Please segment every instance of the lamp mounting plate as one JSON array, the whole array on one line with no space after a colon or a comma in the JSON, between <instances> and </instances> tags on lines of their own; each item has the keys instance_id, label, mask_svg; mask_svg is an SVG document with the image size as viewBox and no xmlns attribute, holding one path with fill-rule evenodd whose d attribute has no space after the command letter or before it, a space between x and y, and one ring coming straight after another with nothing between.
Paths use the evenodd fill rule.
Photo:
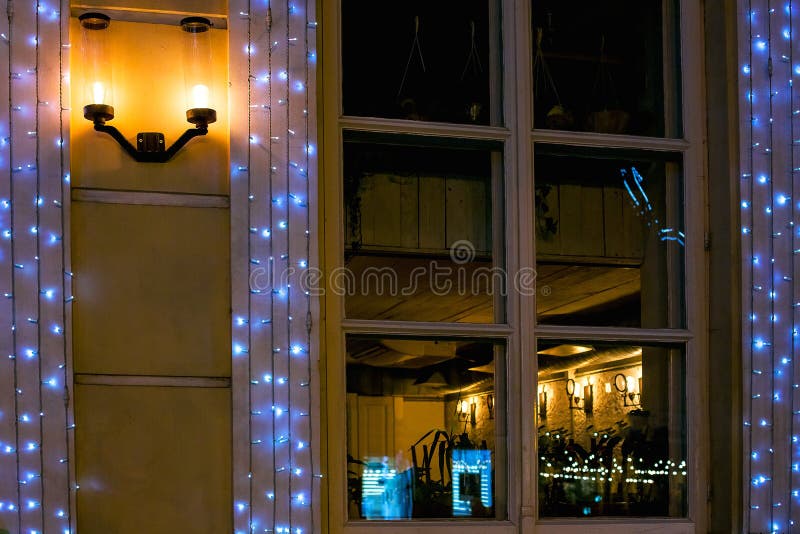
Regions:
<instances>
[{"instance_id":1,"label":"lamp mounting plate","mask_svg":"<svg viewBox=\"0 0 800 534\"><path fill-rule=\"evenodd\" d=\"M137 148L138 152L162 152L166 151L164 134L159 132L141 132L137 134Z\"/></svg>"}]
</instances>

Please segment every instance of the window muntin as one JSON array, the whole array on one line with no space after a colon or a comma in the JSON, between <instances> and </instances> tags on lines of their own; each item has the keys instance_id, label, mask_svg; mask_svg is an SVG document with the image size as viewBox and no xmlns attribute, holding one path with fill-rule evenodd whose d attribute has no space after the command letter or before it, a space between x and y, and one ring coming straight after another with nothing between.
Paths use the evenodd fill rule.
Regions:
<instances>
[{"instance_id":1,"label":"window muntin","mask_svg":"<svg viewBox=\"0 0 800 534\"><path fill-rule=\"evenodd\" d=\"M579 6L554 0L534 0L532 13L534 103L535 111L534 124L536 128L661 137L675 137L680 135L679 57L676 32L677 2L670 0L617 0L613 2L586 2Z\"/></svg>"},{"instance_id":2,"label":"window muntin","mask_svg":"<svg viewBox=\"0 0 800 534\"><path fill-rule=\"evenodd\" d=\"M346 142L344 149L344 208L345 217L344 268L336 274L335 289L345 293L345 312L347 318L404 321L492 323L503 320L504 297L508 292L506 274L502 267L504 237L502 208L499 199L502 195L502 155L500 151L486 148L470 149L399 144L400 138L389 137L390 143Z\"/></svg>"},{"instance_id":3,"label":"window muntin","mask_svg":"<svg viewBox=\"0 0 800 534\"><path fill-rule=\"evenodd\" d=\"M505 452L498 445L505 442L505 407L502 381L495 382L495 376L503 376L505 351L503 343L479 339L414 338L348 335L346 343L347 407L348 510L350 520L395 520L452 518L501 519L505 517Z\"/></svg>"},{"instance_id":4,"label":"window muntin","mask_svg":"<svg viewBox=\"0 0 800 534\"><path fill-rule=\"evenodd\" d=\"M500 125L502 121L500 91L500 64L499 2L495 0L452 0L436 1L414 0L391 4L390 10L376 8L383 5L372 0L342 0L342 44L343 110L345 115L483 125Z\"/></svg>"},{"instance_id":5,"label":"window muntin","mask_svg":"<svg viewBox=\"0 0 800 534\"><path fill-rule=\"evenodd\" d=\"M539 483L539 513L541 518L564 517L685 517L687 512L686 420L684 354L682 347L624 342L604 343L585 340L539 340L537 344L539 369L537 406Z\"/></svg>"},{"instance_id":6,"label":"window muntin","mask_svg":"<svg viewBox=\"0 0 800 534\"><path fill-rule=\"evenodd\" d=\"M514 50L515 43L530 41L519 37L530 37L525 30L518 34L523 25L529 25L530 17L515 23L507 21L499 25L499 13L489 18L498 22L493 31L498 31L501 26L505 32L513 28L513 34L503 35L503 40L508 50L505 56L522 58L518 66L511 62L500 69L500 62L496 60L497 74L491 78L499 85L502 78L505 87L502 104L505 109L505 117L509 118L508 131L502 133L497 129L480 129L466 126L473 123L454 120L449 124L415 124L412 120L429 119L424 117L404 117L412 121L397 121L392 119L405 118L397 115L357 112L347 105L347 94L339 95L345 103L343 108L345 117L340 117L338 112L326 115L330 124L335 126L328 131L339 130L331 137L341 143L343 136L346 143L353 130L359 130L361 141L374 142L385 142L386 132L400 132L413 135L426 135L431 144L447 143L449 139L463 137L462 141L470 142L477 138L483 137L485 141L503 139L502 143L505 154L505 172L509 172L509 188L513 188L514 179L522 182L522 191L526 180L538 181L538 167L534 179L534 170L530 164L526 162L531 155L522 144L527 143L527 133L531 132L531 139L538 143L561 143L565 145L586 146L601 146L606 143L614 147L622 146L636 147L659 151L667 150L682 152L689 167L697 160L697 148L681 140L637 138L630 136L641 135L654 136L653 131L646 132L630 130L616 133L626 133L630 135L611 137L603 134L613 132L607 131L590 131L583 128L575 128L571 131L552 131L536 130L529 132L533 121L537 128L543 128L541 120L532 121L533 117L523 117L519 115L520 111L516 107L517 100L514 96L514 92L531 95L529 81L530 77L529 72L517 72L519 67L529 58L528 66L533 64L533 50ZM681 116L683 112L681 100L679 73L678 47L675 43L680 40L677 23L678 0L670 0L663 3L662 33L661 37L664 43L661 52L663 56L663 83L666 89L663 90L663 131L660 135L666 137L680 137L682 130ZM334 323L340 322L339 337L332 336L334 343L340 343L347 336L346 332L381 332L380 337L389 338L401 331L406 335L430 336L431 325L411 322L399 323L389 323L379 320L365 321L343 320L341 316L344 306L340 312L337 308L343 301L330 299L333 305L326 307ZM514 219L506 220L504 226L509 229L505 241L510 251L508 260L512 266L527 255L523 250L522 257L515 256L518 249L514 237L516 230L512 231L512 227L517 224L516 216L534 221L534 212L526 207L527 201L522 201L518 204L508 206L509 212L514 214ZM441 335L470 335L477 339L485 335L506 335L506 331L493 330L487 325L456 325L442 323L433 327L438 332L449 332ZM509 347L514 347L531 335L535 335L535 328L529 324L514 324L509 326L514 331L508 335ZM521 418L534 420L535 404L530 405L524 381L520 406L516 405L517 400L513 398L509 400L509 408L513 414L514 409L521 409ZM564 339L575 336L575 329L567 325L550 324L545 328L540 329L539 334L551 337L555 335ZM647 343L637 341L632 329L628 328L623 329L613 328L599 337L603 339L618 339L612 332L626 332L620 339L627 339L630 346L641 346ZM488 123L493 126L503 124L493 118L499 115L501 100L492 98L493 119ZM658 330L642 330L642 339L654 340L659 339ZM681 314L685 314L682 289L677 297L680 304L671 304L670 310L681 310ZM344 213L336 226L332 233L345 233ZM450 527L461 528L464 523L440 522L442 528ZM677 320L671 315L670 326L683 325L685 321L682 316ZM336 210L340 202L338 198L327 205L329 212ZM338 367L332 372L336 382L345 374ZM509 449L512 454L525 444L509 443ZM336 104L329 106L331 110L339 107L340 102L335 97L326 102ZM690 133L696 132L697 121L687 122L687 129L691 126ZM529 360L522 364L523 369L528 368L530 359L533 355L529 353L522 356ZM354 531L360 531L367 522L361 521L353 527ZM525 431L522 440L533 440L533 433ZM511 12L508 8L513 6L513 2L502 2L506 13ZM513 309L513 300L517 299L517 295L508 297L509 309ZM337 237L334 251L345 249L345 244L340 245ZM497 481L497 489L506 488L506 481ZM527 234L526 223L520 225L523 237ZM381 62L377 58L374 63L367 66L372 69ZM378 521L370 525L378 530L382 529ZM662 331L667 339L672 340L677 338ZM516 116L521 118L517 123L509 119ZM695 168L687 179L691 181L695 174ZM331 398L339 400L339 393L334 393ZM495 527L487 525L479 527L491 530ZM341 464L344 467L344 454L340 454ZM689 192L694 192L695 186L691 182ZM696 366L693 358L688 360L692 367ZM328 164L331 169L336 173L336 165ZM507 529L510 527L497 525L497 529ZM522 502L521 507L529 506L530 502ZM341 66L347 63L346 58L342 58ZM685 66L692 67L691 61L687 61ZM515 130L515 123L520 127L521 131ZM499 387L503 384L498 384L498 395L502 395ZM509 358L515 358L514 353L509 353ZM684 336L679 334L678 338L684 341ZM351 522L356 515L350 513ZM490 11L496 8L491 2ZM681 269L680 273L682 286L683 273ZM341 165L341 160L336 159L337 165ZM679 399L686 398L681 392ZM499 90L491 95L500 95ZM523 430L529 425L525 421ZM374 117L369 119L363 119L359 117ZM513 199L514 194L510 193L509 198ZM687 340L691 337L684 332ZM679 263L683 269L683 259ZM345 478L337 476L337 481ZM525 104L521 102L521 107L526 108ZM530 230L534 230L532 221ZM692 498L697 502L697 495ZM582 523L575 522L576 527ZM334 516L340 513L333 511ZM344 4L349 0L341 0ZM688 312L689 317L695 315ZM349 527L345 527L345 531L349 531ZM356 32L355 40L359 39ZM533 7L536 10L536 0ZM688 88L693 89L691 83ZM451 119L440 119L446 121Z\"/></svg>"},{"instance_id":7,"label":"window muntin","mask_svg":"<svg viewBox=\"0 0 800 534\"><path fill-rule=\"evenodd\" d=\"M684 323L684 271L685 237L683 218L683 189L679 154L581 148L536 144L535 153L536 184L535 221L537 258L537 316L539 324L642 327L647 328L682 327Z\"/></svg>"}]
</instances>

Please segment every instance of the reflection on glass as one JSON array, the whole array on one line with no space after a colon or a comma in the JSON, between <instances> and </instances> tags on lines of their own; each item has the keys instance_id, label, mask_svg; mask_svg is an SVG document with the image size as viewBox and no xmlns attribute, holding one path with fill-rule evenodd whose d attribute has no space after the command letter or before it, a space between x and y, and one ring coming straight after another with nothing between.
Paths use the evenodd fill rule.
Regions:
<instances>
[{"instance_id":1,"label":"reflection on glass","mask_svg":"<svg viewBox=\"0 0 800 534\"><path fill-rule=\"evenodd\" d=\"M394 320L489 323L502 320L502 299L507 292L505 274L493 259L501 256L502 234L494 235L502 226L502 222L495 223L501 210L494 205L500 181L499 153L491 151L353 143L345 143L344 191L345 233L344 268L331 274L331 289L344 297L347 318Z\"/></svg>"},{"instance_id":2,"label":"reflection on glass","mask_svg":"<svg viewBox=\"0 0 800 534\"><path fill-rule=\"evenodd\" d=\"M537 320L543 324L644 327L649 328L680 327L684 324L683 279L685 239L682 208L683 201L679 160L668 154L660 156L639 152L627 154L611 150L582 150L536 144L535 222L537 255Z\"/></svg>"},{"instance_id":3,"label":"reflection on glass","mask_svg":"<svg viewBox=\"0 0 800 534\"><path fill-rule=\"evenodd\" d=\"M539 507L541 517L592 517L603 516L686 517L687 478L683 351L674 347L564 341L539 340L538 411ZM576 346L589 350L569 351Z\"/></svg>"},{"instance_id":4,"label":"reflection on glass","mask_svg":"<svg viewBox=\"0 0 800 534\"><path fill-rule=\"evenodd\" d=\"M601 133L675 137L680 135L678 120L679 98L678 90L677 2L669 0L617 0L613 2L584 2L577 9L574 4L551 0L533 1L533 57L535 128L597 132Z\"/></svg>"},{"instance_id":5,"label":"reflection on glass","mask_svg":"<svg viewBox=\"0 0 800 534\"><path fill-rule=\"evenodd\" d=\"M494 373L502 374L504 353L502 346L487 341L465 340L387 338L347 336L347 417L348 509L350 519L397 520L427 518L504 518L504 451L495 449L498 438L504 431L502 388L496 388Z\"/></svg>"},{"instance_id":6,"label":"reflection on glass","mask_svg":"<svg viewBox=\"0 0 800 534\"><path fill-rule=\"evenodd\" d=\"M499 125L501 121L499 50L499 9L497 0L446 0L435 1L409 0L401 3L377 2L370 0L342 0L342 38L343 106L345 115L487 125Z\"/></svg>"}]
</instances>

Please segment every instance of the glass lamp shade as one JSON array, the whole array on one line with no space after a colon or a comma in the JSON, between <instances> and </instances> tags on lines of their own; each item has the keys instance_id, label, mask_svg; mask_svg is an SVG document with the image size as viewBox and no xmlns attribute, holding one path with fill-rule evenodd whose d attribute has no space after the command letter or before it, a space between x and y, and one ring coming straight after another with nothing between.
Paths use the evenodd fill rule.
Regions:
<instances>
[{"instance_id":1,"label":"glass lamp shade","mask_svg":"<svg viewBox=\"0 0 800 534\"><path fill-rule=\"evenodd\" d=\"M199 126L206 125L216 121L216 113L213 103L212 84L211 27L210 21L202 17L189 17L181 20L181 27L183 31L183 64L184 68L187 117L188 121Z\"/></svg>"},{"instance_id":2,"label":"glass lamp shade","mask_svg":"<svg viewBox=\"0 0 800 534\"><path fill-rule=\"evenodd\" d=\"M79 16L81 27L81 55L84 72L83 87L84 116L89 120L103 122L114 117L112 82L112 68L108 30L110 23L110 17L100 13L86 13Z\"/></svg>"}]
</instances>

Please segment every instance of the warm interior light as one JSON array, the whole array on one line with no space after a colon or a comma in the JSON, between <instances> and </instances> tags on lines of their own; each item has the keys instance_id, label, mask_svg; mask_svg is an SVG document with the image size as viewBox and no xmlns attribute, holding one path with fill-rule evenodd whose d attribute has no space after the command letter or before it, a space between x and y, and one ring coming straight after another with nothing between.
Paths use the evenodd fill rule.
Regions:
<instances>
[{"instance_id":1,"label":"warm interior light","mask_svg":"<svg viewBox=\"0 0 800 534\"><path fill-rule=\"evenodd\" d=\"M102 13L89 12L79 16L81 27L81 45L84 86L83 91L84 117L93 122L94 130L111 136L137 162L166 163L188 142L195 137L207 134L209 124L216 121L216 111L210 107L213 97L211 93L211 48L209 36L210 21L202 17L188 17L180 20L184 35L186 97L192 107L186 110L187 121L196 126L187 130L167 149L164 136L161 132L139 132L135 146L116 128L105 123L114 118L111 66L107 37L110 18Z\"/></svg>"},{"instance_id":2,"label":"warm interior light","mask_svg":"<svg viewBox=\"0 0 800 534\"><path fill-rule=\"evenodd\" d=\"M207 125L216 121L216 113L214 104L213 83L213 72L211 46L211 21L203 17L188 17L181 20L181 27L183 31L183 62L187 110L187 119L190 123Z\"/></svg>"},{"instance_id":3,"label":"warm interior light","mask_svg":"<svg viewBox=\"0 0 800 534\"><path fill-rule=\"evenodd\" d=\"M610 382L606 382L605 385L605 391L608 395L609 394L612 392L612 385Z\"/></svg>"},{"instance_id":4,"label":"warm interior light","mask_svg":"<svg viewBox=\"0 0 800 534\"><path fill-rule=\"evenodd\" d=\"M201 84L196 84L191 89L191 108L209 108L210 96L210 92L208 86Z\"/></svg>"},{"instance_id":5,"label":"warm interior light","mask_svg":"<svg viewBox=\"0 0 800 534\"><path fill-rule=\"evenodd\" d=\"M84 118L101 124L114 118L113 98L112 89L112 64L110 55L109 34L110 18L102 13L83 13L79 18L81 26L81 68L83 76L82 99L84 107Z\"/></svg>"},{"instance_id":6,"label":"warm interior light","mask_svg":"<svg viewBox=\"0 0 800 534\"><path fill-rule=\"evenodd\" d=\"M634 381L633 377L627 376L626 375L626 380L627 390L630 394L635 392L635 388Z\"/></svg>"},{"instance_id":7,"label":"warm interior light","mask_svg":"<svg viewBox=\"0 0 800 534\"><path fill-rule=\"evenodd\" d=\"M537 354L561 357L573 356L594 350L593 346L583 346L577 345L563 344L553 347L537 351Z\"/></svg>"},{"instance_id":8,"label":"warm interior light","mask_svg":"<svg viewBox=\"0 0 800 534\"><path fill-rule=\"evenodd\" d=\"M92 82L92 104L105 104L105 85L101 82Z\"/></svg>"}]
</instances>

